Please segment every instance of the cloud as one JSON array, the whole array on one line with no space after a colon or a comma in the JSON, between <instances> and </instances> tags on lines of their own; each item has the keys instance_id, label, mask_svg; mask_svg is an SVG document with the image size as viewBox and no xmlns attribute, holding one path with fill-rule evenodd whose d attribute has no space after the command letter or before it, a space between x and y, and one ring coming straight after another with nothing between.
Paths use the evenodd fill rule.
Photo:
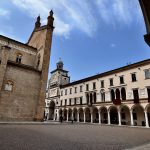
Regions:
<instances>
[{"instance_id":1,"label":"cloud","mask_svg":"<svg viewBox=\"0 0 150 150\"><path fill-rule=\"evenodd\" d=\"M38 0L12 0L12 3L18 7L22 10L26 12L27 12L27 13L30 17L35 18L40 14L41 18L45 20L42 20L42 23L46 24L45 23L48 21L44 19L47 18L49 12L52 8L54 9L59 8L54 1L55 0L52 0L50 3L49 0L42 0L44 1ZM68 36L71 29L70 28L69 24L66 23L58 17L56 13L55 15L55 26L56 28L54 33L57 35L61 35L62 37L62 35L66 37Z\"/></svg>"},{"instance_id":2,"label":"cloud","mask_svg":"<svg viewBox=\"0 0 150 150\"><path fill-rule=\"evenodd\" d=\"M117 24L125 25L129 25L135 21L135 19L137 23L141 18L141 12L138 1L132 0L111 0L111 3L110 0L96 0L95 3L99 11L99 14L102 19L102 21L108 24L113 25L119 25Z\"/></svg>"},{"instance_id":3,"label":"cloud","mask_svg":"<svg viewBox=\"0 0 150 150\"><path fill-rule=\"evenodd\" d=\"M92 36L95 31L96 31L96 27L97 25L96 20L91 13L91 9L92 9L90 5L87 0L86 0L87 2L84 3L80 1L69 0L71 1L65 0L50 0L52 1L46 0L42 0L44 1L38 0L12 0L12 2L13 4L27 12L30 16L35 18L39 13L43 18L46 18L50 9L53 9L55 14L55 34L67 37L69 36L71 30L74 28L78 29L82 31L88 35L88 36ZM46 20L43 20L43 22L46 22Z\"/></svg>"},{"instance_id":4,"label":"cloud","mask_svg":"<svg viewBox=\"0 0 150 150\"><path fill-rule=\"evenodd\" d=\"M41 0L12 0L12 3L23 11L25 11L30 17L35 18L40 14L43 19L47 18L48 14L48 12L52 9L54 10L55 20L55 27L56 27L54 32L56 35L63 36L67 38L69 37L71 31L75 30L76 29L81 31L86 34L90 37L93 37L101 24L103 23L105 24L117 26L118 25L130 25L134 21L138 22L141 18L141 13L138 2L137 0L104 0L97 0L93 1L85 0L84 1L78 0ZM46 20L42 20L42 22L46 23ZM139 18L137 19L134 18Z\"/></svg>"},{"instance_id":5,"label":"cloud","mask_svg":"<svg viewBox=\"0 0 150 150\"><path fill-rule=\"evenodd\" d=\"M63 5L65 12L66 10L66 16L68 13L68 17L67 19L72 22L71 25L71 26L79 29L84 32L89 36L93 36L93 32L94 34L97 28L98 24L96 17L92 14L93 11L91 6L89 2L87 1L89 0L85 0L83 4L83 1L79 1L69 0L71 1L65 0L60 1L62 2L62 7Z\"/></svg>"},{"instance_id":6,"label":"cloud","mask_svg":"<svg viewBox=\"0 0 150 150\"><path fill-rule=\"evenodd\" d=\"M7 19L8 19L10 15L10 11L6 10L7 9L0 8L0 16L5 17Z\"/></svg>"}]
</instances>

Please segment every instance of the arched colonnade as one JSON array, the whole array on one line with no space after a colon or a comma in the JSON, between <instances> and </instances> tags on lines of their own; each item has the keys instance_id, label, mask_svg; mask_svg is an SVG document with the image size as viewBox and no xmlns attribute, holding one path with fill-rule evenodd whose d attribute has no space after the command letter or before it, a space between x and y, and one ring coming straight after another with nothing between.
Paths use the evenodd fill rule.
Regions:
<instances>
[{"instance_id":1,"label":"arched colonnade","mask_svg":"<svg viewBox=\"0 0 150 150\"><path fill-rule=\"evenodd\" d=\"M149 127L150 125L150 104L147 104L144 108L143 106L139 104L135 104L131 106L130 106L123 104L118 106L114 105L110 106L105 106L83 107L65 108L60 108L59 111L59 116L62 116L64 121L69 121L73 120L77 122L82 122L86 123L87 122L103 124L109 124L123 125L140 126L144 126Z\"/></svg>"}]
</instances>

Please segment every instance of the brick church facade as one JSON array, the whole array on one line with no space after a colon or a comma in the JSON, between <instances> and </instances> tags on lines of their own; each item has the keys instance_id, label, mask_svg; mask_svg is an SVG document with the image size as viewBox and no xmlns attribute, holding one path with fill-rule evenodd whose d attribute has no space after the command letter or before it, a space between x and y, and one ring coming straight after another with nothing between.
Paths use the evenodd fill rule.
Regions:
<instances>
[{"instance_id":1,"label":"brick church facade","mask_svg":"<svg viewBox=\"0 0 150 150\"><path fill-rule=\"evenodd\" d=\"M51 11L47 19L47 25L41 26L40 20L40 16L38 16L35 25L34 29L27 43L25 44L14 40L4 36L0 35L0 120L5 121L13 120L24 121L41 120L43 119L45 94L48 75L51 48L52 40L53 28L54 30L53 22L54 20L53 15L53 11Z\"/></svg>"}]
</instances>

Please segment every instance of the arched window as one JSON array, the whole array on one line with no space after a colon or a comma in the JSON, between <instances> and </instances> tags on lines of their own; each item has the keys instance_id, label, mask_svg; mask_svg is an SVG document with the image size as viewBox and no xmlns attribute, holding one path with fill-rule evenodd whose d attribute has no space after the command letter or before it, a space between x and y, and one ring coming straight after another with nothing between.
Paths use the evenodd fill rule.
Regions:
<instances>
[{"instance_id":1,"label":"arched window","mask_svg":"<svg viewBox=\"0 0 150 150\"><path fill-rule=\"evenodd\" d=\"M89 94L88 93L86 94L87 106L89 103Z\"/></svg>"},{"instance_id":2,"label":"arched window","mask_svg":"<svg viewBox=\"0 0 150 150\"><path fill-rule=\"evenodd\" d=\"M112 101L115 100L115 94L113 88L111 91L111 99Z\"/></svg>"},{"instance_id":3,"label":"arched window","mask_svg":"<svg viewBox=\"0 0 150 150\"><path fill-rule=\"evenodd\" d=\"M101 101L104 102L105 102L105 90L101 90Z\"/></svg>"},{"instance_id":4,"label":"arched window","mask_svg":"<svg viewBox=\"0 0 150 150\"><path fill-rule=\"evenodd\" d=\"M93 95L94 94L90 93L90 102L91 106L93 102Z\"/></svg>"},{"instance_id":5,"label":"arched window","mask_svg":"<svg viewBox=\"0 0 150 150\"><path fill-rule=\"evenodd\" d=\"M16 57L16 61L17 63L21 63L22 58L22 54L18 53Z\"/></svg>"},{"instance_id":6,"label":"arched window","mask_svg":"<svg viewBox=\"0 0 150 150\"><path fill-rule=\"evenodd\" d=\"M96 97L96 92L94 92L94 103L96 103L97 95Z\"/></svg>"},{"instance_id":7,"label":"arched window","mask_svg":"<svg viewBox=\"0 0 150 150\"><path fill-rule=\"evenodd\" d=\"M122 100L126 100L126 92L125 88L122 88L121 91Z\"/></svg>"},{"instance_id":8,"label":"arched window","mask_svg":"<svg viewBox=\"0 0 150 150\"><path fill-rule=\"evenodd\" d=\"M13 89L14 83L11 81L7 81L5 84L4 90L7 91L13 91Z\"/></svg>"},{"instance_id":9,"label":"arched window","mask_svg":"<svg viewBox=\"0 0 150 150\"><path fill-rule=\"evenodd\" d=\"M116 89L116 100L120 100L120 90L118 89Z\"/></svg>"}]
</instances>

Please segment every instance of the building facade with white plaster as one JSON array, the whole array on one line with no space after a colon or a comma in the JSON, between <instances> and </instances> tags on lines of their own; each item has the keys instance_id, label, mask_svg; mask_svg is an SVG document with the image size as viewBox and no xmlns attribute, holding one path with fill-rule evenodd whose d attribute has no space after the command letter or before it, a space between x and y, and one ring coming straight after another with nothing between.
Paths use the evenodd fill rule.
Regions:
<instances>
[{"instance_id":1,"label":"building facade with white plaster","mask_svg":"<svg viewBox=\"0 0 150 150\"><path fill-rule=\"evenodd\" d=\"M64 121L69 121L73 120L79 122L87 122L103 124L113 124L124 125L139 126L143 126L150 127L150 59L132 64L116 69L93 76L76 81L70 83L70 78L68 75L68 71L63 70L63 62L59 61L57 64L57 69L51 72L51 79L49 80L49 84L46 97L46 101L45 115L47 118L47 120L55 120L59 121L60 116L62 116Z\"/></svg>"}]
</instances>

